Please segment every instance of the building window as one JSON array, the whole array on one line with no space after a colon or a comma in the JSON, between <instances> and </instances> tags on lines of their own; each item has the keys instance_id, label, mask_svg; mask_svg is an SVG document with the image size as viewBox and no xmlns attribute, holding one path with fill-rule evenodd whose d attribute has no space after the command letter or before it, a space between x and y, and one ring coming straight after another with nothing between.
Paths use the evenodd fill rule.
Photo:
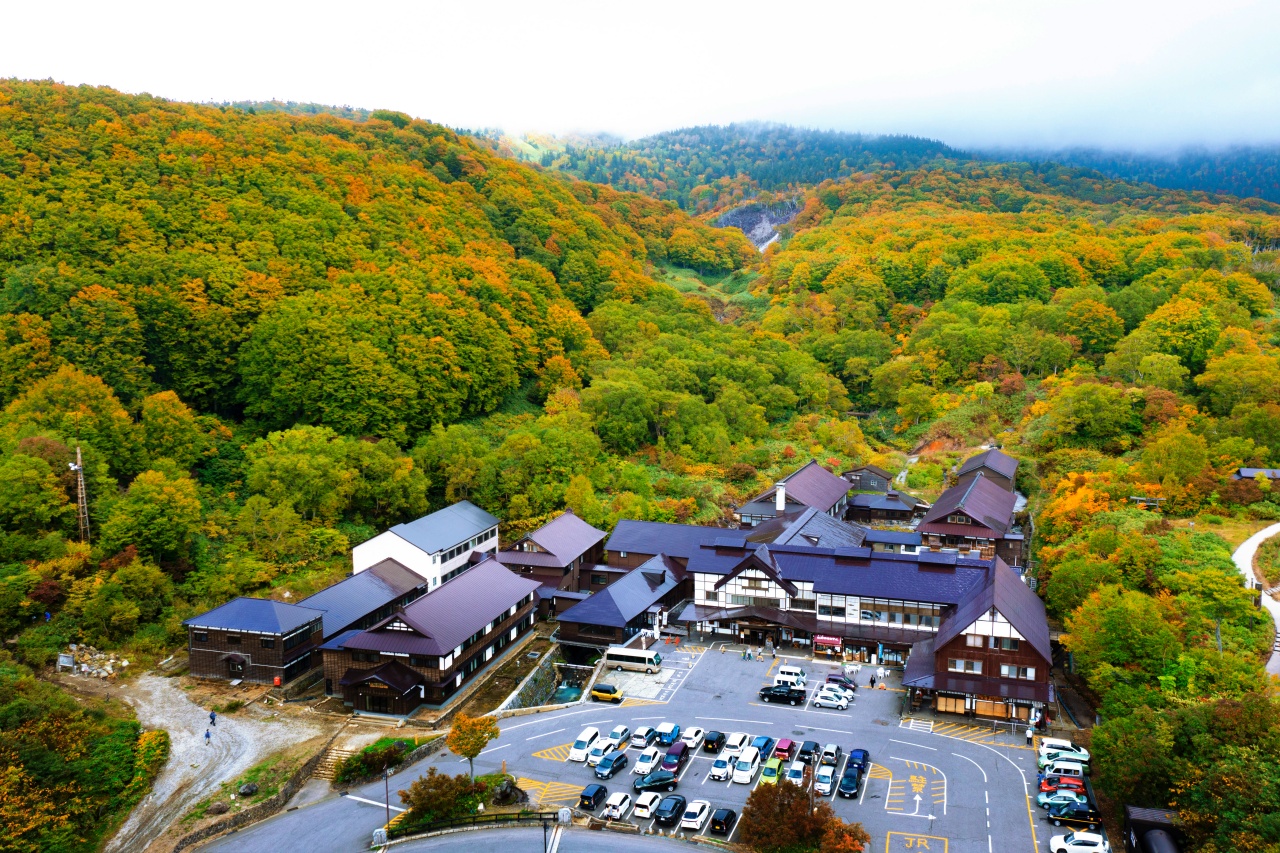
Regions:
<instances>
[{"instance_id":1,"label":"building window","mask_svg":"<svg viewBox=\"0 0 1280 853\"><path fill-rule=\"evenodd\" d=\"M432 669L438 669L438 658L426 656L410 655L409 661L410 666Z\"/></svg>"},{"instance_id":2,"label":"building window","mask_svg":"<svg viewBox=\"0 0 1280 853\"><path fill-rule=\"evenodd\" d=\"M208 632L193 632L193 640L197 642L206 642L208 639Z\"/></svg>"},{"instance_id":3,"label":"building window","mask_svg":"<svg viewBox=\"0 0 1280 853\"><path fill-rule=\"evenodd\" d=\"M1035 668L1031 667L1022 667L1014 665L1001 665L1001 677L1014 679L1033 680L1035 677Z\"/></svg>"},{"instance_id":4,"label":"building window","mask_svg":"<svg viewBox=\"0 0 1280 853\"><path fill-rule=\"evenodd\" d=\"M814 599L792 599L791 604L791 608L796 610L813 611L816 609L816 604Z\"/></svg>"},{"instance_id":5,"label":"building window","mask_svg":"<svg viewBox=\"0 0 1280 853\"><path fill-rule=\"evenodd\" d=\"M952 514L947 517L948 523L959 524L970 524L971 520L968 516L961 514Z\"/></svg>"},{"instance_id":6,"label":"building window","mask_svg":"<svg viewBox=\"0 0 1280 853\"><path fill-rule=\"evenodd\" d=\"M1019 647L1019 641L1015 638L1004 638L990 637L990 648L1008 651L1016 651Z\"/></svg>"},{"instance_id":7,"label":"building window","mask_svg":"<svg viewBox=\"0 0 1280 853\"><path fill-rule=\"evenodd\" d=\"M620 551L618 555L622 558L626 558L628 556L628 552L624 551Z\"/></svg>"},{"instance_id":8,"label":"building window","mask_svg":"<svg viewBox=\"0 0 1280 853\"><path fill-rule=\"evenodd\" d=\"M745 578L744 581L746 588L754 590L763 590L768 588L768 581L756 578Z\"/></svg>"},{"instance_id":9,"label":"building window","mask_svg":"<svg viewBox=\"0 0 1280 853\"><path fill-rule=\"evenodd\" d=\"M981 635L970 634L966 635L966 645L969 647L981 647L983 644L983 638Z\"/></svg>"},{"instance_id":10,"label":"building window","mask_svg":"<svg viewBox=\"0 0 1280 853\"><path fill-rule=\"evenodd\" d=\"M719 602L719 592L708 590L704 592L704 600L711 602Z\"/></svg>"},{"instance_id":11,"label":"building window","mask_svg":"<svg viewBox=\"0 0 1280 853\"><path fill-rule=\"evenodd\" d=\"M982 662L969 660L957 659L949 659L949 671L956 672L978 674L982 674Z\"/></svg>"},{"instance_id":12,"label":"building window","mask_svg":"<svg viewBox=\"0 0 1280 853\"><path fill-rule=\"evenodd\" d=\"M375 663L380 660L380 654L376 651L352 651L351 655L353 662L366 662Z\"/></svg>"},{"instance_id":13,"label":"building window","mask_svg":"<svg viewBox=\"0 0 1280 853\"><path fill-rule=\"evenodd\" d=\"M607 579L605 575L601 574L592 574L589 582L593 585L603 585L607 584Z\"/></svg>"},{"instance_id":14,"label":"building window","mask_svg":"<svg viewBox=\"0 0 1280 853\"><path fill-rule=\"evenodd\" d=\"M232 645L237 645L241 644L241 636L238 634L230 634L230 633L226 635L226 643Z\"/></svg>"},{"instance_id":15,"label":"building window","mask_svg":"<svg viewBox=\"0 0 1280 853\"><path fill-rule=\"evenodd\" d=\"M827 605L818 605L818 615L823 616L828 616L842 618L846 617L846 608Z\"/></svg>"},{"instance_id":16,"label":"building window","mask_svg":"<svg viewBox=\"0 0 1280 853\"><path fill-rule=\"evenodd\" d=\"M260 641L262 648L267 649L271 649L275 647L275 638L267 638L263 637Z\"/></svg>"}]
</instances>

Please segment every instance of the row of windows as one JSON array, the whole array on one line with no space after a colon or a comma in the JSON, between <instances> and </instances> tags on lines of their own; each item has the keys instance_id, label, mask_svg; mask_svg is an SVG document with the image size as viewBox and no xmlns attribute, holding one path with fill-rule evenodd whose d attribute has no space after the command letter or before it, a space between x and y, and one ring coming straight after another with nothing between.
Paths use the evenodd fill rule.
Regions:
<instances>
[{"instance_id":1,"label":"row of windows","mask_svg":"<svg viewBox=\"0 0 1280 853\"><path fill-rule=\"evenodd\" d=\"M982 674L982 662L978 661L961 659L950 659L948 665L948 671L975 674Z\"/></svg>"},{"instance_id":2,"label":"row of windows","mask_svg":"<svg viewBox=\"0 0 1280 853\"><path fill-rule=\"evenodd\" d=\"M994 650L1015 651L1019 649L1019 640L1015 638L985 637L981 635L971 634L966 635L966 645L969 647L982 647L986 646Z\"/></svg>"},{"instance_id":3,"label":"row of windows","mask_svg":"<svg viewBox=\"0 0 1280 853\"><path fill-rule=\"evenodd\" d=\"M304 629L298 636L296 640L292 637L286 639L284 648L287 650L295 647L308 638L309 632ZM224 642L229 645L242 645L242 635L229 633L224 635ZM273 649L276 645L276 639L272 637L260 637L260 647L266 649ZM209 642L209 632L193 631L192 638L194 642Z\"/></svg>"},{"instance_id":4,"label":"row of windows","mask_svg":"<svg viewBox=\"0 0 1280 853\"><path fill-rule=\"evenodd\" d=\"M1012 665L1001 665L1001 677L1007 678L1031 680L1035 678L1035 668Z\"/></svg>"},{"instance_id":5,"label":"row of windows","mask_svg":"<svg viewBox=\"0 0 1280 853\"><path fill-rule=\"evenodd\" d=\"M450 549L439 554L441 562L447 562L462 554L479 547L481 543L486 542L496 536L496 529L491 529L483 534L466 542L462 542Z\"/></svg>"}]
</instances>

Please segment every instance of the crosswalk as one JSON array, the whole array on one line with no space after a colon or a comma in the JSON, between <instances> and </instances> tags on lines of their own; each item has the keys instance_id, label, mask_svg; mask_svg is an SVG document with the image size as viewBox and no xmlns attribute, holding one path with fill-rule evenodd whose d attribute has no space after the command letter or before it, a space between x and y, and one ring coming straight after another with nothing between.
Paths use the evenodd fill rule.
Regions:
<instances>
[{"instance_id":1,"label":"crosswalk","mask_svg":"<svg viewBox=\"0 0 1280 853\"><path fill-rule=\"evenodd\" d=\"M545 759L560 762L567 761L573 745L572 742L560 745L554 746L532 753L533 757Z\"/></svg>"},{"instance_id":2,"label":"crosswalk","mask_svg":"<svg viewBox=\"0 0 1280 853\"><path fill-rule=\"evenodd\" d=\"M540 806L555 803L576 803L584 785L573 783L550 782L520 777L517 780L517 786L528 794L530 803Z\"/></svg>"},{"instance_id":3,"label":"crosswalk","mask_svg":"<svg viewBox=\"0 0 1280 853\"><path fill-rule=\"evenodd\" d=\"M933 722L926 720L919 720L912 718L907 718L901 721L900 727L922 732L929 733L933 731Z\"/></svg>"}]
</instances>

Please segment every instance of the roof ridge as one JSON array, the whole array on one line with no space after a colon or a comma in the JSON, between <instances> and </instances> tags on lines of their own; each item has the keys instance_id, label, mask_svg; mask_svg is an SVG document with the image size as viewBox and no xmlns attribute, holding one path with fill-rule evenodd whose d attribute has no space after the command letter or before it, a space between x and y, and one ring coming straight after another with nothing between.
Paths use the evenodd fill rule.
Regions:
<instances>
[{"instance_id":1,"label":"roof ridge","mask_svg":"<svg viewBox=\"0 0 1280 853\"><path fill-rule=\"evenodd\" d=\"M969 485L957 504L957 508L963 508L972 491L976 486L979 480L981 480L984 476L982 472L978 472L970 481Z\"/></svg>"}]
</instances>

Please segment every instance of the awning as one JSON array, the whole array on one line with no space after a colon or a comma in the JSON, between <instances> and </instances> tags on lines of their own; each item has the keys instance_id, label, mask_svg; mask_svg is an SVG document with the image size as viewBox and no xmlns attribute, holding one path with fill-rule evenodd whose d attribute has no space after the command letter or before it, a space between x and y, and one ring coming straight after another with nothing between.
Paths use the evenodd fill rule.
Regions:
<instances>
[{"instance_id":1,"label":"awning","mask_svg":"<svg viewBox=\"0 0 1280 853\"><path fill-rule=\"evenodd\" d=\"M239 653L228 653L223 655L218 659L221 661L231 661L241 663L249 663L248 659L243 655Z\"/></svg>"},{"instance_id":2,"label":"awning","mask_svg":"<svg viewBox=\"0 0 1280 853\"><path fill-rule=\"evenodd\" d=\"M838 649L842 646L843 642L842 638L822 635L815 635L812 639L813 645L818 646L826 646L833 647Z\"/></svg>"}]
</instances>

